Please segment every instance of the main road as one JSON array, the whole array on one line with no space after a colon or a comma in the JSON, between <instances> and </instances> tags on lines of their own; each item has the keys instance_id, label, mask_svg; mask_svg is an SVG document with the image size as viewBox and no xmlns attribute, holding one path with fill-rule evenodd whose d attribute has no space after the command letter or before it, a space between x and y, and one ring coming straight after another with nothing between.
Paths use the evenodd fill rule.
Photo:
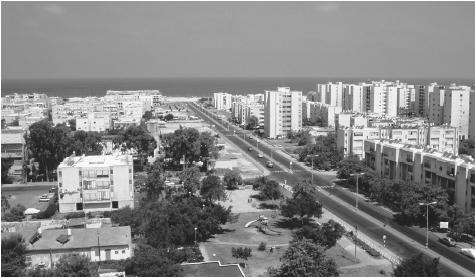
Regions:
<instances>
[{"instance_id":1,"label":"main road","mask_svg":"<svg viewBox=\"0 0 475 278\"><path fill-rule=\"evenodd\" d=\"M324 207L350 225L357 226L358 229L371 238L379 240L385 235L389 238L385 246L400 256L406 258L418 253L421 251L414 243L414 241L424 245L426 239L424 233L418 229L411 228L400 225L393 221L392 214L376 206L366 202L360 202L358 208L362 211L394 229L412 239L410 242L404 240L398 235L389 231L383 225L377 224L367 219L355 210L342 206L324 194L319 194L319 197ZM188 106L191 109L205 120L215 124L215 130L225 136L242 150L247 152L263 165L265 165L265 158L258 158L258 152L263 153L270 157L277 162L272 170L272 177L280 181L285 181L289 184L293 185L298 183L305 179L311 179L311 174L309 170L296 163L294 163L290 166L290 160L276 152L265 144L258 144L256 141L249 138L244 131L240 131L226 123L216 119L209 111L202 109L199 105L193 104ZM471 259L462 255L451 248L441 244L435 238L430 238L429 245L430 249L447 258L453 263L445 264L441 264L441 276L466 276L467 272L460 271L459 265L475 274L475 262ZM325 189L349 204L355 204L355 195L350 193L335 186L333 189ZM327 180L318 174L314 174L314 183L320 186L331 186L331 181ZM253 151L247 151L251 144L253 147ZM292 167L293 173L288 172L289 166ZM259 151L254 151L257 147Z\"/></svg>"}]
</instances>

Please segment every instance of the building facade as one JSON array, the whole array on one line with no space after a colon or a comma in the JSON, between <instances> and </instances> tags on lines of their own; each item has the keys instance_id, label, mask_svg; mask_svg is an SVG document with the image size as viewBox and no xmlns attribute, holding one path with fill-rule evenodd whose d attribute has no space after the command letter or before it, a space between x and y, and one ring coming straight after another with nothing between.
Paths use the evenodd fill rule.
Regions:
<instances>
[{"instance_id":1,"label":"building facade","mask_svg":"<svg viewBox=\"0 0 475 278\"><path fill-rule=\"evenodd\" d=\"M289 87L278 87L276 91L266 91L264 98L264 135L269 138L274 138L286 136L290 132L299 131L302 127L302 91L291 91Z\"/></svg>"},{"instance_id":2,"label":"building facade","mask_svg":"<svg viewBox=\"0 0 475 278\"><path fill-rule=\"evenodd\" d=\"M81 211L87 212L92 211L108 211L121 208L128 206L134 208L133 165L133 161L132 156L115 154L116 155L85 156L72 156L64 159L57 169L58 176L59 210L62 213Z\"/></svg>"}]
</instances>

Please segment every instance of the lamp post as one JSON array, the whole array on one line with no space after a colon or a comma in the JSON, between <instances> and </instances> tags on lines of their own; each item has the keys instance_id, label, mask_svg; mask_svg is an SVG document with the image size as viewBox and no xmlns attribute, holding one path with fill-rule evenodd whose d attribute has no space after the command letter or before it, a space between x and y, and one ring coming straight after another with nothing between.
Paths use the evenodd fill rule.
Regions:
<instances>
[{"instance_id":1,"label":"lamp post","mask_svg":"<svg viewBox=\"0 0 475 278\"><path fill-rule=\"evenodd\" d=\"M435 201L432 202L422 203L419 203L420 206L426 206L426 243L425 248L428 248L428 243L429 225L429 220L428 209L430 205L434 205L438 203Z\"/></svg>"},{"instance_id":2,"label":"lamp post","mask_svg":"<svg viewBox=\"0 0 475 278\"><path fill-rule=\"evenodd\" d=\"M350 174L350 176L355 176L357 177L356 188L356 195L355 208L358 209L358 205L359 193L359 176L364 175L364 173L358 173L354 174Z\"/></svg>"},{"instance_id":3,"label":"lamp post","mask_svg":"<svg viewBox=\"0 0 475 278\"><path fill-rule=\"evenodd\" d=\"M195 227L194 230L194 234L195 240L194 241L196 247L197 244L197 227Z\"/></svg>"},{"instance_id":4,"label":"lamp post","mask_svg":"<svg viewBox=\"0 0 475 278\"><path fill-rule=\"evenodd\" d=\"M355 241L355 264L357 261L357 234L358 228L355 224L355 235L354 233Z\"/></svg>"},{"instance_id":5,"label":"lamp post","mask_svg":"<svg viewBox=\"0 0 475 278\"><path fill-rule=\"evenodd\" d=\"M312 181L312 185L314 182L314 158L320 156L318 155L314 155L310 156L311 158L311 167Z\"/></svg>"}]
</instances>

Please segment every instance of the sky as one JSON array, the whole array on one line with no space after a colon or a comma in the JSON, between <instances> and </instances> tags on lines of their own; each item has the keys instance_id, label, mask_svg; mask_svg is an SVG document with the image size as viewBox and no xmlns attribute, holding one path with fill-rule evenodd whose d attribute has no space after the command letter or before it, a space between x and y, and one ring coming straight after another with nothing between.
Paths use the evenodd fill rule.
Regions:
<instances>
[{"instance_id":1,"label":"sky","mask_svg":"<svg viewBox=\"0 0 475 278\"><path fill-rule=\"evenodd\" d=\"M451 78L475 78L475 2L137 2L1 2L1 79L113 78L222 77L354 77Z\"/></svg>"}]
</instances>

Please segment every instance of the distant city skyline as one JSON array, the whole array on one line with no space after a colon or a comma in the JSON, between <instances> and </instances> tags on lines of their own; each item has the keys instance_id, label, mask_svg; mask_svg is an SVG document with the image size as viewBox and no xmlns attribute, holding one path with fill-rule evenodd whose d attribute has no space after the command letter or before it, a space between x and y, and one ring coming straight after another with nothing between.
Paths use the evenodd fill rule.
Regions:
<instances>
[{"instance_id":1,"label":"distant city skyline","mask_svg":"<svg viewBox=\"0 0 475 278\"><path fill-rule=\"evenodd\" d=\"M473 79L475 75L475 2L211 2L2 2L2 79L58 79L95 78L244 77L283 77L358 78L371 77L378 78Z\"/></svg>"}]
</instances>

